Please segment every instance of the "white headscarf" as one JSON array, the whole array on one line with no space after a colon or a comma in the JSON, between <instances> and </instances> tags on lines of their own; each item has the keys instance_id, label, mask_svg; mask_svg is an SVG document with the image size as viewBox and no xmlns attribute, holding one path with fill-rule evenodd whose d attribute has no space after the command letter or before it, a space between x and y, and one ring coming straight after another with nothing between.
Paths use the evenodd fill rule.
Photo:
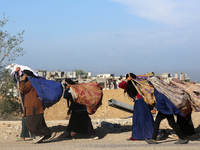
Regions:
<instances>
[{"instance_id":1,"label":"white headscarf","mask_svg":"<svg viewBox=\"0 0 200 150\"><path fill-rule=\"evenodd\" d=\"M20 67L21 69L21 71L26 70L30 70L28 71L34 72L32 73L36 76L39 76L37 72L27 66L16 64L11 64L7 66L6 69L10 69L11 71L11 75L13 75L16 70L17 67Z\"/></svg>"}]
</instances>

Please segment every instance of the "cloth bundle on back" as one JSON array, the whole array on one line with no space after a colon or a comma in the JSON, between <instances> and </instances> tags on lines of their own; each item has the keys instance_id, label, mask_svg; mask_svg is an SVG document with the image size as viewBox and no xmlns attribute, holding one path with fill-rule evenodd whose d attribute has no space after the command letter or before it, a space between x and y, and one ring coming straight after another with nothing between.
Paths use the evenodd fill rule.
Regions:
<instances>
[{"instance_id":1,"label":"cloth bundle on back","mask_svg":"<svg viewBox=\"0 0 200 150\"><path fill-rule=\"evenodd\" d=\"M147 139L146 142L149 144L158 144L157 139L157 134L159 130L160 123L162 120L166 118L167 119L169 124L171 127L175 132L179 138L179 140L174 144L184 144L188 143L188 140L184 138L184 136L174 118L174 114L178 114L182 116L185 115L178 110L181 108L187 103L189 96L180 89L170 86L161 81L156 77L152 77L148 79L149 84L154 86L154 95L156 99L156 103L155 108L157 109L158 113L156 117L154 125L154 129L153 134L151 139ZM179 109L178 108L176 107L179 107Z\"/></svg>"},{"instance_id":2,"label":"cloth bundle on back","mask_svg":"<svg viewBox=\"0 0 200 150\"><path fill-rule=\"evenodd\" d=\"M141 83L146 83L147 85L147 79L153 76L154 76L154 72L150 72L150 73L143 74L135 76L137 77L136 80Z\"/></svg>"},{"instance_id":3,"label":"cloth bundle on back","mask_svg":"<svg viewBox=\"0 0 200 150\"><path fill-rule=\"evenodd\" d=\"M156 100L154 94L154 88L149 85L147 82L147 84L145 83L143 82L145 81L139 82L135 79L134 78L132 82L139 94L143 97L145 102L148 104L151 109L153 109L154 105L155 107ZM137 84L137 85L133 82L134 80Z\"/></svg>"},{"instance_id":4,"label":"cloth bundle on back","mask_svg":"<svg viewBox=\"0 0 200 150\"><path fill-rule=\"evenodd\" d=\"M63 87L61 83L51 80L43 79L45 78L40 78L28 77L29 80L36 91L38 95L39 99L43 103L46 108L50 107L56 103L61 99L63 92Z\"/></svg>"},{"instance_id":5,"label":"cloth bundle on back","mask_svg":"<svg viewBox=\"0 0 200 150\"><path fill-rule=\"evenodd\" d=\"M78 103L86 106L87 110L87 111L90 115L95 113L96 111L102 103L103 94L102 87L95 81L93 81L89 83L83 83L79 84L71 85L70 89L72 96L76 103Z\"/></svg>"},{"instance_id":6,"label":"cloth bundle on back","mask_svg":"<svg viewBox=\"0 0 200 150\"><path fill-rule=\"evenodd\" d=\"M171 83L181 89L185 91L185 92L189 94L190 98L190 102L192 107L194 111L199 112L200 110L200 86L198 85L193 84L189 83L183 83L183 82L181 83L175 80L172 80Z\"/></svg>"},{"instance_id":7,"label":"cloth bundle on back","mask_svg":"<svg viewBox=\"0 0 200 150\"><path fill-rule=\"evenodd\" d=\"M141 75L134 76L136 77L131 80L131 81L138 93L142 96L144 100L148 105L151 108L149 109L153 109L155 105L156 102L154 94L154 88L149 85L147 81L147 80L149 77L154 76L154 73L152 72L149 73ZM129 76L131 76L131 73L129 73Z\"/></svg>"},{"instance_id":8,"label":"cloth bundle on back","mask_svg":"<svg viewBox=\"0 0 200 150\"><path fill-rule=\"evenodd\" d=\"M37 93L40 101L42 101L43 105L48 108L49 107L50 107L56 103L61 99L63 92L63 87L61 83L52 80L48 80L44 78L39 76L36 71L27 66L16 64L11 64L6 67L6 69L11 69L11 74L13 74L18 66L19 68L20 66L21 72L22 70L21 75L26 74L27 74L28 79L31 83L32 87L33 86Z\"/></svg>"},{"instance_id":9,"label":"cloth bundle on back","mask_svg":"<svg viewBox=\"0 0 200 150\"><path fill-rule=\"evenodd\" d=\"M34 73L28 70L23 70L22 72L27 75L28 80L30 81L32 86L33 86L36 91L38 95L39 100L40 100L46 108L50 107L56 103L61 99L63 92L63 87L61 83L52 80L48 80L42 77L37 76L36 77Z\"/></svg>"},{"instance_id":10,"label":"cloth bundle on back","mask_svg":"<svg viewBox=\"0 0 200 150\"><path fill-rule=\"evenodd\" d=\"M179 109L185 106L187 102L188 98L189 100L189 95L185 92L179 88L172 86L171 86L164 82L160 80L156 77L152 77L148 79L154 87L158 92L164 94L175 106Z\"/></svg>"}]
</instances>

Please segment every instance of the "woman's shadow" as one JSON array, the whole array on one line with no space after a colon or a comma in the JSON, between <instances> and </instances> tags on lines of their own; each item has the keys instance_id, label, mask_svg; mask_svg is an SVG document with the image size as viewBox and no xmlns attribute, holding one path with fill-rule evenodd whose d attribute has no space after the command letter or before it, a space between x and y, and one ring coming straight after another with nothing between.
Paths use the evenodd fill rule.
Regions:
<instances>
[{"instance_id":1,"label":"woman's shadow","mask_svg":"<svg viewBox=\"0 0 200 150\"><path fill-rule=\"evenodd\" d=\"M114 123L106 122L107 121L102 121L100 126L98 126L95 130L99 139L103 139L107 134L112 133L119 133L128 132L132 130L132 125L122 125ZM66 140L71 140L71 138L67 138L67 134L68 134L67 130L67 126L59 125L57 126L49 127L50 130L52 134L51 138L48 139L43 142L47 143L52 142L56 142ZM73 137L76 139L86 139L91 138L91 135L84 134L80 134Z\"/></svg>"},{"instance_id":2,"label":"woman's shadow","mask_svg":"<svg viewBox=\"0 0 200 150\"><path fill-rule=\"evenodd\" d=\"M158 140L161 141L165 141L163 143L169 142L171 141L175 141L179 138L177 136L173 137L170 137L170 135L174 135L175 133L175 131L171 129L163 129L162 132L164 133L161 139ZM199 141L200 139L200 125L196 128L195 129L195 135L185 137L187 138L185 139L188 139L190 141ZM166 141L165 142L166 139L171 139Z\"/></svg>"}]
</instances>

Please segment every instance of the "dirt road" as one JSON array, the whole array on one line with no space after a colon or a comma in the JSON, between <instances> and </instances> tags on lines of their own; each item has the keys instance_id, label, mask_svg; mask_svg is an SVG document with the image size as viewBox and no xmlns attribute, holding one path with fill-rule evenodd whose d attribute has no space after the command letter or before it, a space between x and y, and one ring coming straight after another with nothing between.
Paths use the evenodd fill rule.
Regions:
<instances>
[{"instance_id":1,"label":"dirt road","mask_svg":"<svg viewBox=\"0 0 200 150\"><path fill-rule=\"evenodd\" d=\"M66 140L54 140L44 141L44 143L36 144L31 144L31 141L20 142L16 142L12 140L0 141L0 150L42 150L40 149L49 150L65 150L69 149L70 150L103 150L101 149L108 150L138 150L199 150L200 148L200 141L198 140L191 141L187 144L179 145L173 143L177 140L168 138L168 139L161 141L159 141L159 144L155 145L150 145L148 144L144 141L126 141L126 138L130 136L131 132L123 132L125 133L111 134L107 134L104 138L97 140L84 139Z\"/></svg>"}]
</instances>

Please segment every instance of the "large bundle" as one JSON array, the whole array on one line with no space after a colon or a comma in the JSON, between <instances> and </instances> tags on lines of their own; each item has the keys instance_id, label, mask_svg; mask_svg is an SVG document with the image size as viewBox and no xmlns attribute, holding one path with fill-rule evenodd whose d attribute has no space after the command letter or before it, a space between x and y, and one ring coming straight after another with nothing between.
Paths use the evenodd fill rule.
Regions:
<instances>
[{"instance_id":1,"label":"large bundle","mask_svg":"<svg viewBox=\"0 0 200 150\"><path fill-rule=\"evenodd\" d=\"M20 69L20 76L23 74L27 74L27 76L32 85L36 91L38 95L39 100L41 100L44 106L48 108L49 107L50 107L56 103L61 99L63 92L63 87L61 83L51 80L47 80L39 76L36 71L27 66L16 64L11 64L6 67L6 69L11 69L11 74L12 76L15 72L17 67L21 68ZM21 103L22 105L22 102Z\"/></svg>"},{"instance_id":2,"label":"large bundle","mask_svg":"<svg viewBox=\"0 0 200 150\"><path fill-rule=\"evenodd\" d=\"M92 81L94 82L71 85L70 89L72 96L76 103L78 103L86 106L88 114L94 114L98 108L102 103L102 99L103 95L102 88L96 81Z\"/></svg>"},{"instance_id":3,"label":"large bundle","mask_svg":"<svg viewBox=\"0 0 200 150\"><path fill-rule=\"evenodd\" d=\"M148 85L147 80L149 78L153 76L154 76L154 72L152 72L148 73L139 75L137 75L137 79L136 80L140 83L144 83Z\"/></svg>"},{"instance_id":4,"label":"large bundle","mask_svg":"<svg viewBox=\"0 0 200 150\"><path fill-rule=\"evenodd\" d=\"M137 83L137 85L133 82L132 82L134 85L139 94L143 97L145 102L148 104L151 109L153 108L156 102L156 100L154 94L154 88L147 83L147 82L145 83L144 81L140 82L137 81L137 80L133 80Z\"/></svg>"},{"instance_id":5,"label":"large bundle","mask_svg":"<svg viewBox=\"0 0 200 150\"><path fill-rule=\"evenodd\" d=\"M184 82L184 83L188 89L191 89L189 90L196 92L194 93L200 94L200 85L196 85L198 84Z\"/></svg>"},{"instance_id":6,"label":"large bundle","mask_svg":"<svg viewBox=\"0 0 200 150\"><path fill-rule=\"evenodd\" d=\"M174 85L175 85L180 88L186 92L190 95L191 105L194 110L198 112L200 111L200 86L198 85L193 84L189 83L179 83L174 80L173 80L170 82Z\"/></svg>"},{"instance_id":7,"label":"large bundle","mask_svg":"<svg viewBox=\"0 0 200 150\"><path fill-rule=\"evenodd\" d=\"M47 108L50 107L56 103L61 99L63 92L63 87L61 83L59 82L58 82L51 80L47 80L43 78L40 78L28 77L29 80L36 91L38 95L39 100L41 100L45 107L46 106Z\"/></svg>"},{"instance_id":8,"label":"large bundle","mask_svg":"<svg viewBox=\"0 0 200 150\"><path fill-rule=\"evenodd\" d=\"M160 80L156 77L152 77L148 79L152 84L157 91L165 95L178 109L180 109L186 105L187 100L189 100L189 95L181 89L170 85Z\"/></svg>"}]
</instances>

